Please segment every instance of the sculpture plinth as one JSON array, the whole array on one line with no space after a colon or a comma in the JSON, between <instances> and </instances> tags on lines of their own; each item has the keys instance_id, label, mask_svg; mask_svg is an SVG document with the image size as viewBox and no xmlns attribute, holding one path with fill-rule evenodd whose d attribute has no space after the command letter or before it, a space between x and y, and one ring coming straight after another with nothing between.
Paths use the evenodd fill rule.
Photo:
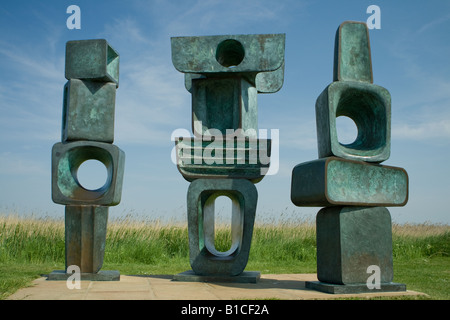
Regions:
<instances>
[{"instance_id":1,"label":"sculpture plinth","mask_svg":"<svg viewBox=\"0 0 450 320\"><path fill-rule=\"evenodd\" d=\"M387 90L373 83L368 27L363 23L350 21L340 24L336 36L333 81L316 100L316 118L319 159L297 165L292 171L291 200L297 206L311 206L324 207L319 212L316 219L317 243L317 275L320 282L307 282L306 287L330 293L355 293L381 291L405 291L407 286L393 282L392 242L391 219L387 206L405 206L408 200L408 176L405 169L381 165L390 155L391 98ZM340 143L336 122L338 116L346 116L354 121L358 129L358 134L354 142L347 144Z\"/></svg>"},{"instance_id":2,"label":"sculpture plinth","mask_svg":"<svg viewBox=\"0 0 450 320\"><path fill-rule=\"evenodd\" d=\"M192 129L194 137L179 137L176 141L177 167L185 179L190 182L187 199L190 262L192 270L174 276L174 280L195 281L256 282L259 278L259 272L245 272L250 250L257 203L257 191L254 184L262 180L270 165L271 139L258 139L257 112L257 93L274 93L282 87L284 74L284 34L271 34L269 35L237 35L194 37L176 37L171 39L173 64L178 71L185 73L185 87L192 95ZM220 196L226 196L232 200L232 218L231 225L232 243L230 249L225 252L218 251L214 244L215 199Z\"/></svg>"}]
</instances>

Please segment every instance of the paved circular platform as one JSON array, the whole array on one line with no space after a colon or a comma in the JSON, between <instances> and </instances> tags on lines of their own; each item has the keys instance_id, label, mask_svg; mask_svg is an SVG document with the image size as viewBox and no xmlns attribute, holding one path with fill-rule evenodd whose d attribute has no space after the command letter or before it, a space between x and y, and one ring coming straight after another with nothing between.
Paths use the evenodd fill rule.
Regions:
<instances>
[{"instance_id":1,"label":"paved circular platform","mask_svg":"<svg viewBox=\"0 0 450 320\"><path fill-rule=\"evenodd\" d=\"M34 280L31 286L19 290L7 298L7 300L229 300L262 299L299 300L326 299L332 299L346 297L359 297L363 299L380 296L422 295L422 293L407 290L402 292L378 292L359 294L329 294L306 288L305 281L317 281L316 274L263 274L257 283L227 283L193 282L173 281L173 275L154 275L142 276L120 275L120 281L80 281L80 288L69 289L66 281L50 281L43 277Z\"/></svg>"}]
</instances>

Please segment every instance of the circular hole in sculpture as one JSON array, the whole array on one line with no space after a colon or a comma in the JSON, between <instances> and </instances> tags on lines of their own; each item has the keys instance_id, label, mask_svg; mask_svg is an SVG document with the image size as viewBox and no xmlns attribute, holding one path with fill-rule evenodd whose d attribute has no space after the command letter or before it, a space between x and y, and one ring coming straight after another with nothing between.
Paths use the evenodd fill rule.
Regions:
<instances>
[{"instance_id":1,"label":"circular hole in sculpture","mask_svg":"<svg viewBox=\"0 0 450 320\"><path fill-rule=\"evenodd\" d=\"M336 125L338 136L339 143L343 145L349 145L355 142L358 136L358 128L354 121L350 117L344 116L338 116L336 119Z\"/></svg>"},{"instance_id":2,"label":"circular hole in sculpture","mask_svg":"<svg viewBox=\"0 0 450 320\"><path fill-rule=\"evenodd\" d=\"M245 52L244 48L240 42L232 39L228 39L223 41L217 46L216 55L216 59L218 63L225 67L230 68L236 67L242 62L245 56Z\"/></svg>"},{"instance_id":3,"label":"circular hole in sculpture","mask_svg":"<svg viewBox=\"0 0 450 320\"><path fill-rule=\"evenodd\" d=\"M108 176L107 169L103 163L97 160L85 160L80 166L77 171L77 179L81 186L86 189L91 191L98 190L104 187L107 182Z\"/></svg>"}]
</instances>

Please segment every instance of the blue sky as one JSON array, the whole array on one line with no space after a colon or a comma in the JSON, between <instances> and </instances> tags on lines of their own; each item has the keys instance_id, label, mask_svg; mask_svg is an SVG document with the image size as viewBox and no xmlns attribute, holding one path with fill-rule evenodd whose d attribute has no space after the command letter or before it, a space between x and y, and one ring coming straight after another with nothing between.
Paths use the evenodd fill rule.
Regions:
<instances>
[{"instance_id":1,"label":"blue sky","mask_svg":"<svg viewBox=\"0 0 450 320\"><path fill-rule=\"evenodd\" d=\"M70 40L104 38L120 53L120 84L116 98L115 144L126 152L125 176L121 204L110 209L111 216L118 217L128 214L141 217L185 219L187 189L190 184L181 176L170 157L174 144L170 137L176 129L190 130L191 95L184 89L184 75L174 69L171 59L170 36L286 33L285 76L283 88L278 93L258 96L259 129L279 129L279 172L266 177L256 185L259 193L257 221L287 217L296 219L314 217L319 208L298 208L290 202L291 170L299 163L317 159L317 149L314 106L317 97L332 80L334 37L338 25L346 20L365 21L371 16L365 12L369 5L378 5L381 10L381 29L370 29L374 83L388 89L392 98L392 132L391 157L383 164L405 168L410 178L409 203L403 208L389 208L394 223L415 222L450 223L448 205L450 173L448 162L450 155L450 1L395 1L231 0L169 1L165 0L97 1L31 1L1 1L0 10L0 212L63 216L65 206L54 204L51 199L51 147L61 139L61 122L64 75L65 43ZM81 30L69 30L66 25L68 5L78 5L81 10ZM90 171L85 179L103 179Z\"/></svg>"}]
</instances>

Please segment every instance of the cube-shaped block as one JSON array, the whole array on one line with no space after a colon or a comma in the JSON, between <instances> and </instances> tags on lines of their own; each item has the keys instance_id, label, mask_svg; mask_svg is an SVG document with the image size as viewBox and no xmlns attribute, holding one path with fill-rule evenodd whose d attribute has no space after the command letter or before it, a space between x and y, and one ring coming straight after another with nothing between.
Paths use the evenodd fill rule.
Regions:
<instances>
[{"instance_id":1,"label":"cube-shaped block","mask_svg":"<svg viewBox=\"0 0 450 320\"><path fill-rule=\"evenodd\" d=\"M317 241L317 274L319 280L326 283L343 284L366 284L368 279L372 274L372 268L378 268L380 283L391 283L393 278L392 238L391 215L385 207L333 207L320 209L316 219Z\"/></svg>"},{"instance_id":2,"label":"cube-shaped block","mask_svg":"<svg viewBox=\"0 0 450 320\"><path fill-rule=\"evenodd\" d=\"M63 113L62 126L62 142L70 141L83 140L99 141L101 142L112 143L114 139L115 102L116 92L116 87L114 83L109 82L105 83L75 79L71 79L66 84L64 88Z\"/></svg>"},{"instance_id":3,"label":"cube-shaped block","mask_svg":"<svg viewBox=\"0 0 450 320\"><path fill-rule=\"evenodd\" d=\"M190 184L187 195L190 262L192 269L197 275L220 275L235 276L241 274L247 265L250 249L257 203L257 191L255 186L247 180L241 179L197 179ZM233 204L232 221L232 247L226 252L219 252L214 245L214 202L217 197L222 195L230 198Z\"/></svg>"},{"instance_id":4,"label":"cube-shaped block","mask_svg":"<svg viewBox=\"0 0 450 320\"><path fill-rule=\"evenodd\" d=\"M235 77L236 78L209 79L194 79L192 82L192 123L193 131L196 136L221 134L226 135L229 129L234 135L234 131L240 129L247 131L254 138L256 138L257 132L257 92L256 88L243 78Z\"/></svg>"},{"instance_id":5,"label":"cube-shaped block","mask_svg":"<svg viewBox=\"0 0 450 320\"><path fill-rule=\"evenodd\" d=\"M350 81L339 81L331 84L321 93L316 102L316 117L319 158L334 156L349 159L379 163L388 159L390 155L391 115L391 100L389 92L384 88L370 83ZM346 116L354 121L358 130L357 139L351 144L341 144L336 122L338 116Z\"/></svg>"},{"instance_id":6,"label":"cube-shaped block","mask_svg":"<svg viewBox=\"0 0 450 320\"><path fill-rule=\"evenodd\" d=\"M360 161L349 160L333 157L329 157L300 164L294 167L292 172L291 191L291 201L297 206L339 206L343 205L354 206L404 206L408 200L408 176L406 171L402 168L372 164Z\"/></svg>"},{"instance_id":7,"label":"cube-shaped block","mask_svg":"<svg viewBox=\"0 0 450 320\"><path fill-rule=\"evenodd\" d=\"M371 58L371 53L369 35L369 31L366 23L362 22L346 21L341 24L336 32L335 49L334 74L334 81L363 81L371 83L373 82L373 78Z\"/></svg>"},{"instance_id":8,"label":"cube-shaped block","mask_svg":"<svg viewBox=\"0 0 450 320\"><path fill-rule=\"evenodd\" d=\"M72 265L77 265L82 273L96 273L102 268L104 255L107 229L108 211L108 207L100 206L66 206L65 211L65 254L66 268Z\"/></svg>"},{"instance_id":9,"label":"cube-shaped block","mask_svg":"<svg viewBox=\"0 0 450 320\"><path fill-rule=\"evenodd\" d=\"M111 144L91 141L77 141L69 143L58 143L53 146L52 151L52 198L55 203L67 205L86 205L113 206L119 204L121 199L122 186L124 167L125 153L116 146ZM89 190L83 187L78 180L77 173L79 167L85 160L97 160L104 164L107 170L107 180L105 185L95 190Z\"/></svg>"},{"instance_id":10,"label":"cube-shaped block","mask_svg":"<svg viewBox=\"0 0 450 320\"><path fill-rule=\"evenodd\" d=\"M66 79L84 79L105 82L114 82L118 88L119 82L119 54L110 46L106 40L102 39L95 39L91 40L84 40L68 41L66 44L66 56L65 75Z\"/></svg>"}]
</instances>

